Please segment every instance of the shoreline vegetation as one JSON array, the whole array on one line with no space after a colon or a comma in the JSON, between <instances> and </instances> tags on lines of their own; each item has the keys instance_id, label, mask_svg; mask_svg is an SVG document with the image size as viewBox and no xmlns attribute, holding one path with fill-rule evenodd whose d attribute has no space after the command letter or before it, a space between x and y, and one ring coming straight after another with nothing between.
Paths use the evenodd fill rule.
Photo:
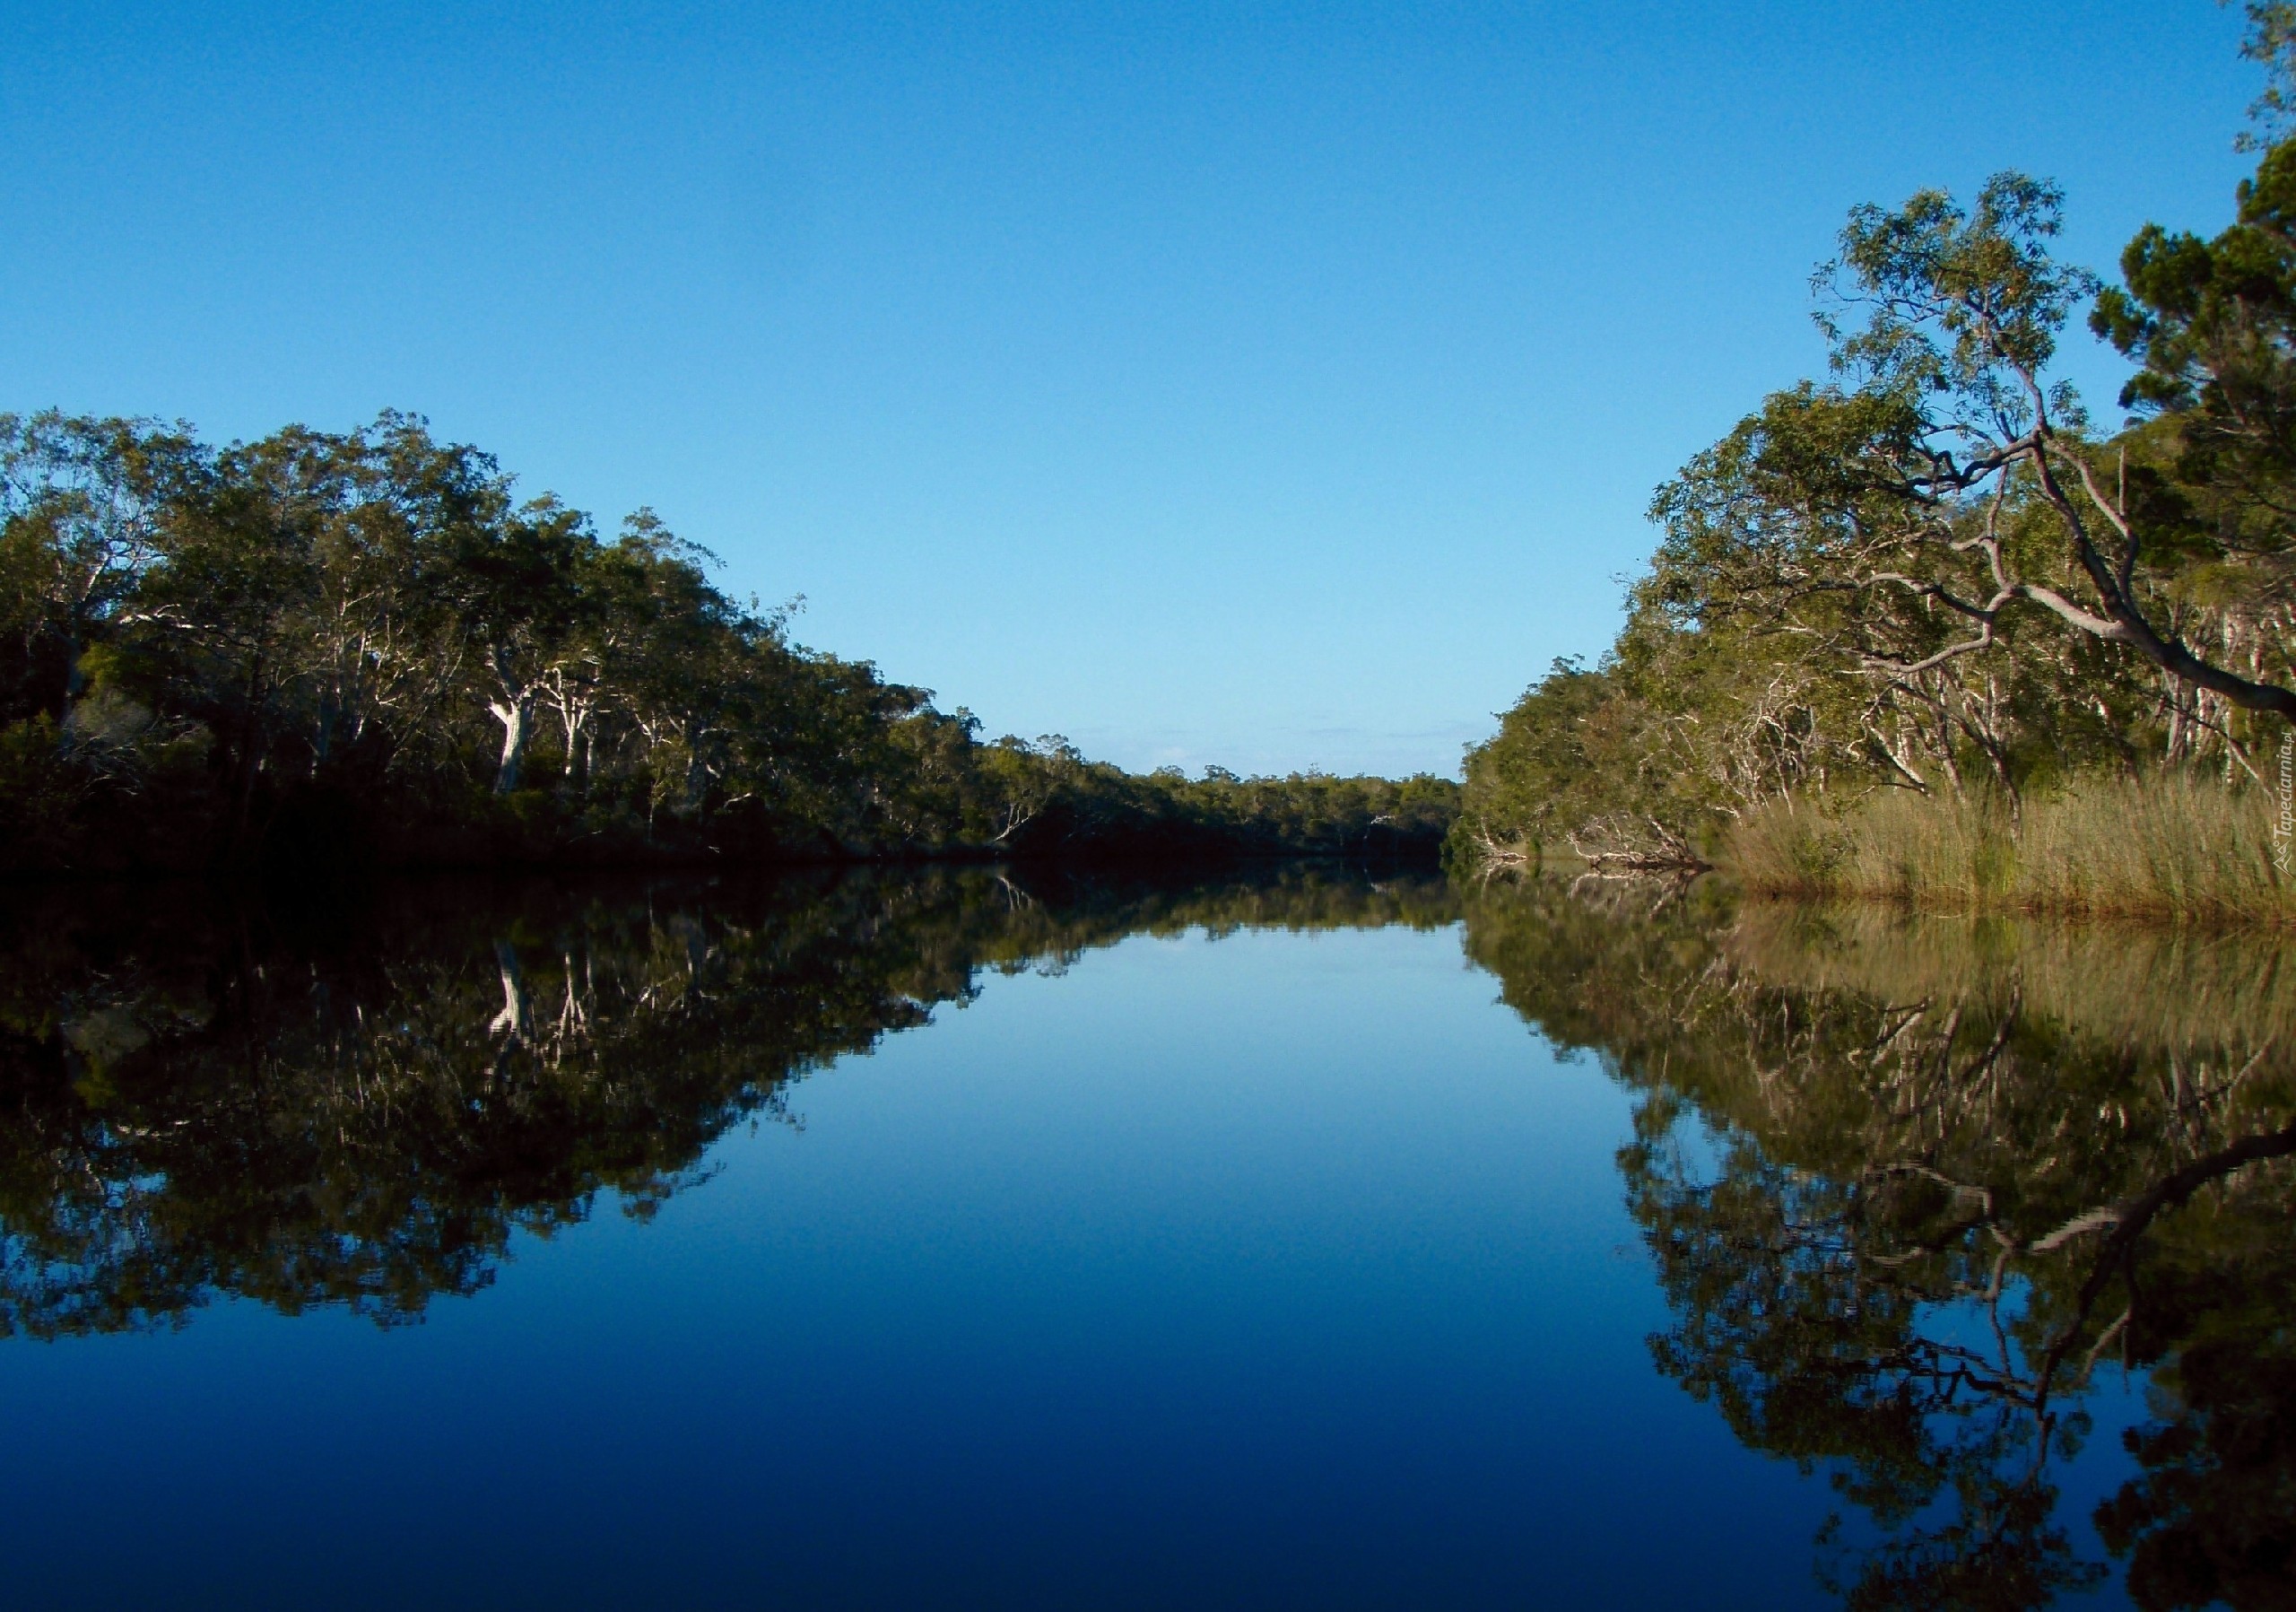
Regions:
<instances>
[{"instance_id":1,"label":"shoreline vegetation","mask_svg":"<svg viewBox=\"0 0 2296 1612\"><path fill-rule=\"evenodd\" d=\"M1460 787L1448 780L1128 772L1086 758L1061 736L985 741L971 713L790 638L793 612L733 601L709 580L715 558L640 510L611 538L550 494L521 501L496 460L397 413L342 435L292 426L257 441L212 448L180 423L48 414L0 416L0 874L956 859L1191 862L1307 856L1433 862L1457 813Z\"/></svg>"},{"instance_id":2,"label":"shoreline vegetation","mask_svg":"<svg viewBox=\"0 0 2296 1612\"><path fill-rule=\"evenodd\" d=\"M2132 777L2089 776L2012 808L1990 792L1927 798L1893 790L1830 801L1779 797L1723 824L1699 848L1649 845L1622 855L1594 846L1544 855L1535 846L1500 845L1477 850L1482 870L1573 871L1605 877L1683 878L1714 873L1750 897L1783 902L1862 902L1945 912L2196 925L2214 928L2296 928L2296 884L2277 865L2277 806L2267 792L2183 771Z\"/></svg>"},{"instance_id":3,"label":"shoreline vegetation","mask_svg":"<svg viewBox=\"0 0 2296 1612\"><path fill-rule=\"evenodd\" d=\"M1560 659L1467 756L1464 807L1449 845L1454 863L1484 869L1569 860L1606 875L1724 873L1756 896L1874 899L1925 907L2277 928L2296 924L2291 840L2296 725L2296 5L2253 3L2245 54L2268 74L2231 222L2210 237L2146 225L2123 253L2118 285L2055 257L2063 199L2052 185L2012 172L1995 176L1969 206L1926 190L1897 209L1857 207L1814 283L1827 371L1773 394L1654 495L1657 550L1626 595L1624 628L1597 665ZM2060 336L2084 312L2088 329L2133 364L2116 428L2099 424L2052 369Z\"/></svg>"},{"instance_id":4,"label":"shoreline vegetation","mask_svg":"<svg viewBox=\"0 0 2296 1612\"><path fill-rule=\"evenodd\" d=\"M1729 825L1719 853L1721 864L1744 890L1767 898L1866 898L1925 908L2264 928L2296 927L2296 890L2274 862L2276 806L2264 791L2187 772L2161 772L2133 777L2089 777L2048 796L2026 800L2014 816L1997 796L1921 799L1893 791L1869 797L1848 811L1831 814L1779 801Z\"/></svg>"}]
</instances>

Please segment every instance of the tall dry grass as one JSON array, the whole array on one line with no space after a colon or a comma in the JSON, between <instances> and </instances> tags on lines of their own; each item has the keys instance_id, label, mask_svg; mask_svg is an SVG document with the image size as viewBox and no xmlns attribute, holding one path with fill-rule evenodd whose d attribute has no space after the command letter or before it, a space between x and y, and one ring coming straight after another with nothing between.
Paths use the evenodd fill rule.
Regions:
<instances>
[{"instance_id":1,"label":"tall dry grass","mask_svg":"<svg viewBox=\"0 0 2296 1612\"><path fill-rule=\"evenodd\" d=\"M1759 893L1876 898L1944 909L2082 914L2239 925L2296 926L2296 884L2274 867L2272 834L2277 806L2268 792L2179 771L2136 778L2088 777L2026 800L2016 820L1997 799L1883 791L1842 808L1814 806L1808 800L1776 803L1735 823L1725 841L1722 863L1744 888Z\"/></svg>"}]
</instances>

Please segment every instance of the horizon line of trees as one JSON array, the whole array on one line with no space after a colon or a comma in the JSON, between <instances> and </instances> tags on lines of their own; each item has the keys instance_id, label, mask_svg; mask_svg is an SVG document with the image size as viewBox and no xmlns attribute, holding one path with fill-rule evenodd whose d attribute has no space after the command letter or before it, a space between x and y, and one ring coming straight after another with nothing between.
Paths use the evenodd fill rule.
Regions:
<instances>
[{"instance_id":1,"label":"horizon line of trees","mask_svg":"<svg viewBox=\"0 0 2296 1612\"><path fill-rule=\"evenodd\" d=\"M1459 846L1475 858L1510 859L1567 845L1594 858L1694 860L1728 823L1796 796L1853 798L1881 789L2000 803L2013 819L2024 794L2082 774L2196 766L2260 782L2266 749L2296 720L2296 4L2254 3L2245 53L2269 72L2232 222L2211 238L2147 224L2127 246L2116 287L2053 255L2064 200L2055 186L2011 171L1989 180L1969 208L1926 190L1896 209L1857 207L1813 283L1829 373L1777 392L1656 492L1649 514L1663 535L1646 574L1629 588L1625 627L1596 665L1561 658L1470 754ZM2085 309L2089 329L2135 364L2119 430L2099 429L2051 365L2067 324Z\"/></svg>"},{"instance_id":2,"label":"horizon line of trees","mask_svg":"<svg viewBox=\"0 0 2296 1612\"><path fill-rule=\"evenodd\" d=\"M715 557L640 509L611 536L552 494L521 501L496 460L475 448L437 440L420 417L391 411L347 433L291 426L257 441L210 447L186 425L48 413L0 417L0 861L15 867L176 867L355 857L387 862L707 855L1426 854L1448 830L1458 790L1446 780L1131 774L1084 758L1061 736L979 742L978 720L858 663L792 642L791 611L735 602L709 579Z\"/></svg>"}]
</instances>

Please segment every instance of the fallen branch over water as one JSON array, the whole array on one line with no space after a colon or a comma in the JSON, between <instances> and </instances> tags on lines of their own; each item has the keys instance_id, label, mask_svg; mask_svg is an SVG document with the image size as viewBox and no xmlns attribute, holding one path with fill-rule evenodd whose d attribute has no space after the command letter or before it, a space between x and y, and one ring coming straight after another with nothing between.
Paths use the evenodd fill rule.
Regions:
<instances>
[{"instance_id":1,"label":"fallen branch over water","mask_svg":"<svg viewBox=\"0 0 2296 1612\"><path fill-rule=\"evenodd\" d=\"M1710 870L1712 865L1699 854L1685 835L1646 815L1638 820L1613 819L1598 822L1565 836L1572 850L1591 873L1606 877L1646 876L1652 875L1694 875Z\"/></svg>"}]
</instances>

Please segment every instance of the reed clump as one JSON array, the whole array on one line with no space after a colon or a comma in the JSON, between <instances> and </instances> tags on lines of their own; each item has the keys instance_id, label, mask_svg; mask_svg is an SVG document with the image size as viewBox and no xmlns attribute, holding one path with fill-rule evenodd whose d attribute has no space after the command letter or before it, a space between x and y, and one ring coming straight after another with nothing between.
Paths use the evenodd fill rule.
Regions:
<instances>
[{"instance_id":1,"label":"reed clump","mask_svg":"<svg viewBox=\"0 0 2296 1612\"><path fill-rule=\"evenodd\" d=\"M1750 893L1801 897L1859 897L1948 910L2047 912L2222 924L2296 927L2296 884L2274 864L2276 803L2266 790L2172 771L2138 777L2086 776L2027 797L2013 814L1999 797L1882 791L1845 806L1814 805L1807 799L1776 802L1735 822L1725 837L1722 863Z\"/></svg>"}]
</instances>

